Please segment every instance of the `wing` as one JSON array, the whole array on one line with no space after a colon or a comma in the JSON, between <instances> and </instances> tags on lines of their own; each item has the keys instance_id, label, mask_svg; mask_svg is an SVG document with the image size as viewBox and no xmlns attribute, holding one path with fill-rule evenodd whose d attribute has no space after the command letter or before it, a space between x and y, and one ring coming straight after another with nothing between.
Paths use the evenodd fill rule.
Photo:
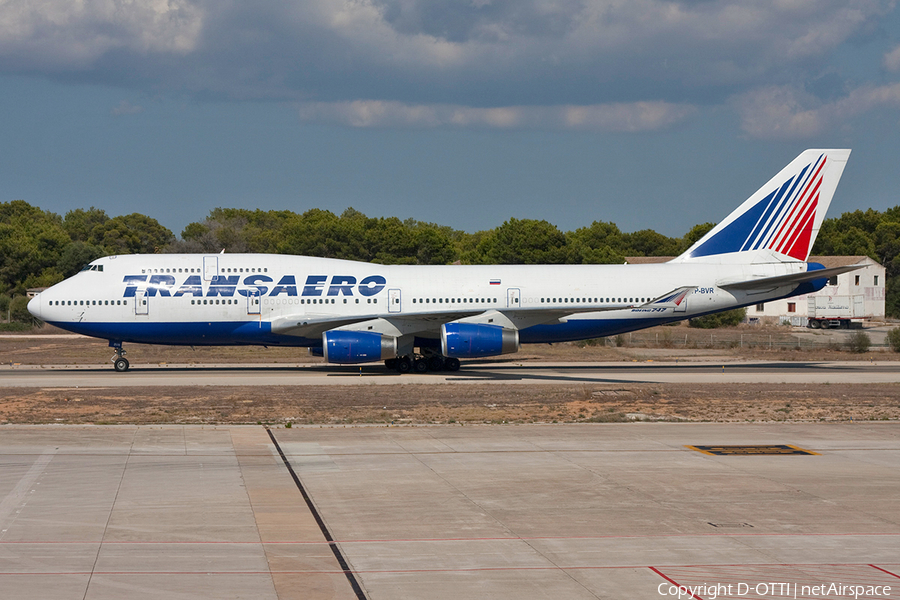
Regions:
<instances>
[{"instance_id":1,"label":"wing","mask_svg":"<svg viewBox=\"0 0 900 600\"><path fill-rule=\"evenodd\" d=\"M452 322L498 325L507 329L521 330L535 325L559 323L574 315L590 313L600 313L631 308L638 305L622 303L599 306L559 307L549 308L541 307L494 309L483 311L445 311L429 313L396 315L370 314L347 318L324 314L300 314L281 316L271 321L272 333L314 339L319 338L324 332L332 330L357 331L368 331L396 337L412 335L429 338L439 338L442 324ZM695 286L690 286L677 289L640 306L677 306Z\"/></svg>"}]
</instances>

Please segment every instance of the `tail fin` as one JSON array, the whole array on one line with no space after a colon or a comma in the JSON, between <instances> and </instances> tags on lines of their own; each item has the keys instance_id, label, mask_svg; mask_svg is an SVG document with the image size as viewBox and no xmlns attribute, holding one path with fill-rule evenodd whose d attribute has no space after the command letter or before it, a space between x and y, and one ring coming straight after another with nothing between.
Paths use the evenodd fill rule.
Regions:
<instances>
[{"instance_id":1,"label":"tail fin","mask_svg":"<svg viewBox=\"0 0 900 600\"><path fill-rule=\"evenodd\" d=\"M810 252L849 156L851 150L818 150L810 149L802 153L707 234L672 262L687 262L746 263L806 261Z\"/></svg>"}]
</instances>

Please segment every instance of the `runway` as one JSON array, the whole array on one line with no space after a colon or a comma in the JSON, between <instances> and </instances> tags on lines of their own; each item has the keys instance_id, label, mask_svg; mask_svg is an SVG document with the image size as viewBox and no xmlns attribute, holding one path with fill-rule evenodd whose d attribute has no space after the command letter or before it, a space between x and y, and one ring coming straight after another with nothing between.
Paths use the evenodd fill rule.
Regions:
<instances>
[{"instance_id":1,"label":"runway","mask_svg":"<svg viewBox=\"0 0 900 600\"><path fill-rule=\"evenodd\" d=\"M828 585L863 586L862 598L895 598L900 590L900 431L896 423L712 424L632 424L330 428L318 426L271 430L252 426L0 426L0 591L16 600L183 599L344 599L355 600L607 598L619 599L676 597L681 586L694 590L680 598L846 598L848 594L828 592ZM790 444L811 453L803 455L712 455L688 448L698 445Z\"/></svg>"},{"instance_id":2,"label":"runway","mask_svg":"<svg viewBox=\"0 0 900 600\"><path fill-rule=\"evenodd\" d=\"M260 385L387 385L410 384L501 384L642 383L768 383L772 384L871 383L900 383L900 362L874 361L803 362L639 362L577 363L523 362L483 362L466 365L457 373L398 374L379 365L347 366L325 366L316 364L278 365L217 365L137 364L128 373L115 373L111 366L95 367L56 365L0 365L0 387L146 387L180 385L215 386Z\"/></svg>"}]
</instances>

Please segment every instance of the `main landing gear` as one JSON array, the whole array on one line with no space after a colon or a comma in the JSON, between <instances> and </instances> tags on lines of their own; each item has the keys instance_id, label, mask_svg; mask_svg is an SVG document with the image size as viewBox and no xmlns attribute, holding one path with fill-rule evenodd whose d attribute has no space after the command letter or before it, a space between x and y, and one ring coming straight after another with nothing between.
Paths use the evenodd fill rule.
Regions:
<instances>
[{"instance_id":1,"label":"main landing gear","mask_svg":"<svg viewBox=\"0 0 900 600\"><path fill-rule=\"evenodd\" d=\"M460 366L459 358L447 357L437 354L431 354L426 356L418 355L411 355L390 359L384 361L386 368L397 371L402 374L411 372L420 373L444 371L454 372L459 370Z\"/></svg>"},{"instance_id":2,"label":"main landing gear","mask_svg":"<svg viewBox=\"0 0 900 600\"><path fill-rule=\"evenodd\" d=\"M123 348L121 342L110 341L109 346L114 348L116 353L111 359L113 363L116 372L124 372L128 371L130 367L130 363L125 357L126 352Z\"/></svg>"}]
</instances>

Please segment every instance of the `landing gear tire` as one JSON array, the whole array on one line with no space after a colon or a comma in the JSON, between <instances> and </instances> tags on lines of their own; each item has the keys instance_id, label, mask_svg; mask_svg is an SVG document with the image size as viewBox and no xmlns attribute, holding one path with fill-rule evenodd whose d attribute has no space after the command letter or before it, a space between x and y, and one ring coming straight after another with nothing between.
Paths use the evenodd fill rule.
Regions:
<instances>
[{"instance_id":1,"label":"landing gear tire","mask_svg":"<svg viewBox=\"0 0 900 600\"><path fill-rule=\"evenodd\" d=\"M114 367L115 371L120 372L125 372L129 370L130 366L129 361L125 358L119 357L114 362Z\"/></svg>"},{"instance_id":2,"label":"landing gear tire","mask_svg":"<svg viewBox=\"0 0 900 600\"><path fill-rule=\"evenodd\" d=\"M398 359L396 368L399 373L409 373L412 368L413 364L409 357L405 356Z\"/></svg>"},{"instance_id":3,"label":"landing gear tire","mask_svg":"<svg viewBox=\"0 0 900 600\"><path fill-rule=\"evenodd\" d=\"M429 368L429 362L425 359L416 359L413 364L413 368L416 373L424 373L428 372Z\"/></svg>"},{"instance_id":4,"label":"landing gear tire","mask_svg":"<svg viewBox=\"0 0 900 600\"><path fill-rule=\"evenodd\" d=\"M396 370L398 365L398 360L397 358L394 358L390 359L386 359L384 362L385 367L388 369L392 370Z\"/></svg>"},{"instance_id":5,"label":"landing gear tire","mask_svg":"<svg viewBox=\"0 0 900 600\"><path fill-rule=\"evenodd\" d=\"M444 360L443 367L446 371L455 372L460 369L460 362L458 358L449 357Z\"/></svg>"},{"instance_id":6,"label":"landing gear tire","mask_svg":"<svg viewBox=\"0 0 900 600\"><path fill-rule=\"evenodd\" d=\"M427 369L435 372L443 370L444 366L444 360L442 356L436 355L431 355L427 360Z\"/></svg>"}]
</instances>

